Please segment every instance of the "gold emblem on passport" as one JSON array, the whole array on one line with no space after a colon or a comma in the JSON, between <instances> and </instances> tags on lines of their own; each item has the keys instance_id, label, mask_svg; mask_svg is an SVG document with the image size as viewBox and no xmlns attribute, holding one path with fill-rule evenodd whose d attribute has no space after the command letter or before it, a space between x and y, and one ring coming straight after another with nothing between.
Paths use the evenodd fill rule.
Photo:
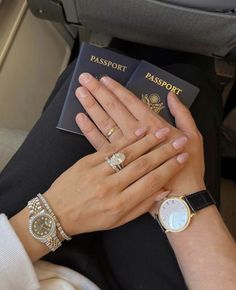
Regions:
<instances>
[{"instance_id":1,"label":"gold emblem on passport","mask_svg":"<svg viewBox=\"0 0 236 290\"><path fill-rule=\"evenodd\" d=\"M142 101L152 110L156 113L159 114L161 110L165 108L164 104L161 101L161 99L159 95L157 94L142 94Z\"/></svg>"}]
</instances>

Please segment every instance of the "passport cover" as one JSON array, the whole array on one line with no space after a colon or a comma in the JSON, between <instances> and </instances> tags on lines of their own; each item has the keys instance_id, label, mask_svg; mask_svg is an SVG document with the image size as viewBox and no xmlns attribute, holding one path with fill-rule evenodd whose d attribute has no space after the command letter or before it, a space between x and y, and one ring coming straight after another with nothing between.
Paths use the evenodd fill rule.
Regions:
<instances>
[{"instance_id":1,"label":"passport cover","mask_svg":"<svg viewBox=\"0 0 236 290\"><path fill-rule=\"evenodd\" d=\"M57 127L59 129L79 134L83 134L79 128L76 123L75 119L76 115L80 112L86 112L76 97L75 94L76 89L80 85L78 80L80 73L87 72L98 78L98 79L105 75L109 76L123 85L125 85L134 71L138 65L139 61L135 59L123 55L107 49L101 48L91 45L87 43L81 43L80 51L73 74L65 101L59 121Z\"/></svg>"},{"instance_id":2,"label":"passport cover","mask_svg":"<svg viewBox=\"0 0 236 290\"><path fill-rule=\"evenodd\" d=\"M174 119L169 110L167 102L167 96L169 91L173 91L189 109L199 92L199 88L195 87L195 86L156 66L146 61L142 60L126 85L126 87L131 91L153 110L155 112L163 117L167 121L173 125L175 125Z\"/></svg>"}]
</instances>

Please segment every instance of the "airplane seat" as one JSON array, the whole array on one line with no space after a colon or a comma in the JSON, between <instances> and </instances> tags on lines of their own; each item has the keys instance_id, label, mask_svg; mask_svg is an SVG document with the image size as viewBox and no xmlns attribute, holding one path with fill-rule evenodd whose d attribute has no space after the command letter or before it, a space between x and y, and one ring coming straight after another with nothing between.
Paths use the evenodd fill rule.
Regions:
<instances>
[{"instance_id":1,"label":"airplane seat","mask_svg":"<svg viewBox=\"0 0 236 290\"><path fill-rule=\"evenodd\" d=\"M102 46L107 46L113 37L138 43L165 48L221 58L236 62L236 5L235 0L165 0L161 1L137 0L124 0L117 1L101 0L97 1L89 0L62 0L58 1L42 0L28 0L29 7L35 16L42 18L60 22L73 31L77 30L81 35L86 31L90 33L90 41L101 45Z\"/></svg>"}]
</instances>

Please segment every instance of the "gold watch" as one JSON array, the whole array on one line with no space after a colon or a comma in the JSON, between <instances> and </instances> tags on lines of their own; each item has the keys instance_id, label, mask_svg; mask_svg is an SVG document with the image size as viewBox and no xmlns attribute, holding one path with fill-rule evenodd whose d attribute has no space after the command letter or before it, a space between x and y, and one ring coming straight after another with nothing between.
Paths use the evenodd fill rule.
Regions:
<instances>
[{"instance_id":1,"label":"gold watch","mask_svg":"<svg viewBox=\"0 0 236 290\"><path fill-rule=\"evenodd\" d=\"M28 202L29 214L29 231L33 237L46 245L53 252L59 248L62 244L58 237L57 236L57 231L56 224L54 219L41 205L40 201L38 197L34 198Z\"/></svg>"},{"instance_id":2,"label":"gold watch","mask_svg":"<svg viewBox=\"0 0 236 290\"><path fill-rule=\"evenodd\" d=\"M210 193L206 190L201 190L203 191L196 192L189 195L179 196L173 196L165 198L162 202L158 211L155 215L155 218L164 232L180 232L184 230L189 226L191 219L198 211L203 209L211 205L216 204Z\"/></svg>"}]
</instances>

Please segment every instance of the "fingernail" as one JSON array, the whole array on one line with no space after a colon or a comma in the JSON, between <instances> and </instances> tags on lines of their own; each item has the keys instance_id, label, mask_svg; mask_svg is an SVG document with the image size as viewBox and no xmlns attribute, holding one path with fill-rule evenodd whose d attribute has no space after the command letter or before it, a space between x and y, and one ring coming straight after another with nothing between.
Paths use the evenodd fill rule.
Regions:
<instances>
[{"instance_id":1,"label":"fingernail","mask_svg":"<svg viewBox=\"0 0 236 290\"><path fill-rule=\"evenodd\" d=\"M158 130L155 134L156 137L160 139L165 137L170 131L170 130L167 126L166 128L162 128Z\"/></svg>"},{"instance_id":2,"label":"fingernail","mask_svg":"<svg viewBox=\"0 0 236 290\"><path fill-rule=\"evenodd\" d=\"M109 84L110 78L107 76L103 76L100 80L102 83L106 85L108 82Z\"/></svg>"},{"instance_id":3,"label":"fingernail","mask_svg":"<svg viewBox=\"0 0 236 290\"><path fill-rule=\"evenodd\" d=\"M81 82L86 83L90 81L92 77L92 75L88 73L82 73L79 77L79 82Z\"/></svg>"},{"instance_id":4,"label":"fingernail","mask_svg":"<svg viewBox=\"0 0 236 290\"><path fill-rule=\"evenodd\" d=\"M178 101L179 100L175 93L171 92L169 92L168 95L172 98Z\"/></svg>"},{"instance_id":5,"label":"fingernail","mask_svg":"<svg viewBox=\"0 0 236 290\"><path fill-rule=\"evenodd\" d=\"M83 113L79 113L78 115L77 113L76 120L76 121L81 122L83 122L84 121L86 117Z\"/></svg>"},{"instance_id":6,"label":"fingernail","mask_svg":"<svg viewBox=\"0 0 236 290\"><path fill-rule=\"evenodd\" d=\"M135 131L135 135L138 137L140 137L146 133L147 132L147 128L140 128Z\"/></svg>"},{"instance_id":7,"label":"fingernail","mask_svg":"<svg viewBox=\"0 0 236 290\"><path fill-rule=\"evenodd\" d=\"M179 149L183 147L186 143L188 141L187 137L183 136L184 137L181 137L175 140L172 144L173 147L178 150Z\"/></svg>"},{"instance_id":8,"label":"fingernail","mask_svg":"<svg viewBox=\"0 0 236 290\"><path fill-rule=\"evenodd\" d=\"M166 191L165 191L159 194L158 195L156 199L154 200L157 202L158 202L165 198L170 192L170 190Z\"/></svg>"},{"instance_id":9,"label":"fingernail","mask_svg":"<svg viewBox=\"0 0 236 290\"><path fill-rule=\"evenodd\" d=\"M80 87L78 88L77 88L76 92L76 96L80 98L84 98L88 96L88 92L87 89L83 88L85 87Z\"/></svg>"},{"instance_id":10,"label":"fingernail","mask_svg":"<svg viewBox=\"0 0 236 290\"><path fill-rule=\"evenodd\" d=\"M177 156L177 162L179 162L181 164L185 163L188 159L189 158L189 154L187 153L183 153Z\"/></svg>"}]
</instances>

